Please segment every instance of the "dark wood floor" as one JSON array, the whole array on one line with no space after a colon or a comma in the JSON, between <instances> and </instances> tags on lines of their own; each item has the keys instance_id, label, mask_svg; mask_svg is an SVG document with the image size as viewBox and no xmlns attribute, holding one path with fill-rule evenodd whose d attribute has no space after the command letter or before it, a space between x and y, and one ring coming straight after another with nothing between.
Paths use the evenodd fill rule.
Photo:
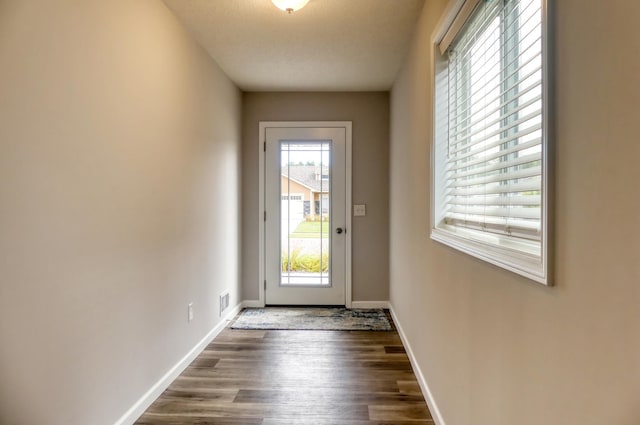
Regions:
<instances>
[{"instance_id":1,"label":"dark wood floor","mask_svg":"<svg viewBox=\"0 0 640 425\"><path fill-rule=\"evenodd\" d=\"M397 332L293 331L259 331L233 330L227 327L146 411L136 424L323 425L374 425L434 424Z\"/></svg>"}]
</instances>

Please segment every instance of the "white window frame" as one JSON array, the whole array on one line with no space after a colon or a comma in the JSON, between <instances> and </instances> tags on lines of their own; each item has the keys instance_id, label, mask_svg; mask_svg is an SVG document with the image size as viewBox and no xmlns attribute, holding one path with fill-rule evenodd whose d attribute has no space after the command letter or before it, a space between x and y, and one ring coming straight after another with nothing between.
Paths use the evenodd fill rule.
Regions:
<instances>
[{"instance_id":1,"label":"white window frame","mask_svg":"<svg viewBox=\"0 0 640 425\"><path fill-rule=\"evenodd\" d=\"M541 210L540 253L527 253L527 244L522 244L506 236L500 236L485 232L475 231L459 227L441 226L437 222L440 212L442 195L441 188L436 187L440 180L438 176L444 169L444 159L436 157L437 128L436 124L437 104L437 85L436 80L446 65L446 60L440 51L441 43L449 45L458 31L463 28L466 21L481 0L451 0L432 38L431 78L433 98L433 131L431 149L431 239L456 249L470 255L548 286L552 284L551 279L550 244L551 232L550 214L551 208L551 151L549 145L551 107L551 81L549 69L550 27L547 0L541 0L542 27L542 170L541 191L542 203Z\"/></svg>"}]
</instances>

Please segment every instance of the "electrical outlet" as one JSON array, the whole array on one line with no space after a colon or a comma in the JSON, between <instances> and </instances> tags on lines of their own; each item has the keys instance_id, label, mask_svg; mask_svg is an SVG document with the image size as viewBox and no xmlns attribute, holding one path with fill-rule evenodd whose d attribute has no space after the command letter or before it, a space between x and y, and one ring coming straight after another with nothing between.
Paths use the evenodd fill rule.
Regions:
<instances>
[{"instance_id":1,"label":"electrical outlet","mask_svg":"<svg viewBox=\"0 0 640 425\"><path fill-rule=\"evenodd\" d=\"M222 315L223 311L227 309L229 306L229 291L225 291L220 295L219 299L220 307L219 312L220 310L220 315Z\"/></svg>"},{"instance_id":2,"label":"electrical outlet","mask_svg":"<svg viewBox=\"0 0 640 425\"><path fill-rule=\"evenodd\" d=\"M193 303L189 303L188 306L188 322L191 322L194 318L194 316Z\"/></svg>"}]
</instances>

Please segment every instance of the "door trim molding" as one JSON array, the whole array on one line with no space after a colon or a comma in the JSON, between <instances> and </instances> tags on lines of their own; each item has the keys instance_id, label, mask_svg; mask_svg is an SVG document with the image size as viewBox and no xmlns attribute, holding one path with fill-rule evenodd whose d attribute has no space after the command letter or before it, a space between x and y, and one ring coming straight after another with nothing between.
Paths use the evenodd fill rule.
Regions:
<instances>
[{"instance_id":1,"label":"door trim molding","mask_svg":"<svg viewBox=\"0 0 640 425\"><path fill-rule=\"evenodd\" d=\"M265 291L264 287L265 277L265 224L264 220L265 202L265 162L264 144L266 140L266 128L302 128L306 127L317 128L345 128L346 158L346 199L345 203L346 233L345 283L345 306L351 309L352 299L352 275L351 271L352 265L352 177L352 121L260 121L258 139L259 163L259 206L258 210L259 234L259 268L258 279L259 297L258 302L261 307L265 307Z\"/></svg>"}]
</instances>

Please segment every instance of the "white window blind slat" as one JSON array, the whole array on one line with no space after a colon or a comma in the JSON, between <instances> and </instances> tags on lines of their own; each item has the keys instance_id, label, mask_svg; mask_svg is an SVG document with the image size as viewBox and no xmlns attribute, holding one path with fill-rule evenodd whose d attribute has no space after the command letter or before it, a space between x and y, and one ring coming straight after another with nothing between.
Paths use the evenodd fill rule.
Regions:
<instances>
[{"instance_id":1,"label":"white window blind slat","mask_svg":"<svg viewBox=\"0 0 640 425\"><path fill-rule=\"evenodd\" d=\"M542 132L543 128L542 41L541 0L489 0L480 3L463 28L447 49L446 99L447 119L445 131L446 139L446 163L443 168L442 224L530 240L540 240L543 199L542 194Z\"/></svg>"},{"instance_id":2,"label":"white window blind slat","mask_svg":"<svg viewBox=\"0 0 640 425\"><path fill-rule=\"evenodd\" d=\"M457 156L450 154L452 153L458 154L473 147L476 148L476 152L481 149L488 150L487 146L492 143L492 139L503 134L512 134L504 140L514 140L519 139L520 133L517 128L523 124L528 123L526 127L527 134L537 129L540 125L540 118L541 109L538 109L502 127L490 126L480 129L467 137L467 144L458 146L456 150L449 153L452 159L457 161ZM500 124L499 121L493 124Z\"/></svg>"},{"instance_id":3,"label":"white window blind slat","mask_svg":"<svg viewBox=\"0 0 640 425\"><path fill-rule=\"evenodd\" d=\"M528 179L526 180L511 184L499 184L502 182L493 182L493 184L482 184L462 185L452 185L445 193L452 196L460 196L481 195L489 196L495 194L530 192L538 191L540 186L540 180ZM534 177L540 177L540 169L539 167L532 172L537 173Z\"/></svg>"},{"instance_id":4,"label":"white window blind slat","mask_svg":"<svg viewBox=\"0 0 640 425\"><path fill-rule=\"evenodd\" d=\"M456 37L454 37L454 42L449 45L448 52L452 51L451 47L455 45L457 51L462 52L467 52L469 45L477 41L479 37L481 37L487 22L490 22L501 14L508 10L512 12L515 5L513 3L509 5L505 9L501 9L496 1L491 2L490 4L485 1L485 5L480 5L478 9L484 8L482 11L483 20L471 19L467 22L467 26L463 32ZM476 8L475 12L476 16L480 13ZM464 33L464 37L459 36Z\"/></svg>"},{"instance_id":5,"label":"white window blind slat","mask_svg":"<svg viewBox=\"0 0 640 425\"><path fill-rule=\"evenodd\" d=\"M488 206L467 206L451 205L448 209L449 212L464 214L475 215L485 217L490 216L508 218L536 219L540 219L540 213L538 209L532 208L517 207L511 206L506 207Z\"/></svg>"},{"instance_id":6,"label":"white window blind slat","mask_svg":"<svg viewBox=\"0 0 640 425\"><path fill-rule=\"evenodd\" d=\"M522 66L527 64L529 60L534 59L541 37L539 36L540 28L540 24L535 27L530 29L529 33L525 34L524 39L527 43L519 45L517 49L514 47L507 51L494 50L493 52L486 54L482 60L473 58L471 51L460 54L458 50L450 51L449 58L453 67L458 66L465 66L474 67L483 66L482 72L475 75L483 78L491 73L495 68L510 69L509 73L504 76L500 82L509 77L517 70L514 65L518 64ZM490 51L501 43L506 41L494 36L495 40L483 44L483 48ZM486 65L487 59L504 58L510 58L498 65ZM483 89L489 84L495 81L485 81L481 86L478 82L470 87L475 91ZM466 93L458 93L462 96ZM535 34L537 37L530 37Z\"/></svg>"},{"instance_id":7,"label":"white window blind slat","mask_svg":"<svg viewBox=\"0 0 640 425\"><path fill-rule=\"evenodd\" d=\"M520 206L535 206L540 205L541 201L540 195L513 195L508 197L497 195L487 195L483 194L479 196L455 196L449 203L452 205L468 206L475 205L488 205L501 206L505 205Z\"/></svg>"},{"instance_id":8,"label":"white window blind slat","mask_svg":"<svg viewBox=\"0 0 640 425\"><path fill-rule=\"evenodd\" d=\"M454 44L459 51L469 51L469 44L477 40L486 26L486 23L491 21L500 15L504 15L509 14L516 17L516 19L512 19L510 24L503 27L513 33L513 26L523 27L523 23L527 22L532 18L539 22L540 0L521 0L517 2L512 2L501 0L484 0L484 5L478 6L486 8L482 12L482 19L469 19L465 29L452 38L455 42L449 44L448 49L440 51L443 55ZM473 11L479 16L478 10ZM464 33L464 37L460 36ZM471 0L476 3L475 0Z\"/></svg>"},{"instance_id":9,"label":"white window blind slat","mask_svg":"<svg viewBox=\"0 0 640 425\"><path fill-rule=\"evenodd\" d=\"M478 173L477 177L462 179L460 179L447 186L453 188L483 186L489 187L490 183L516 181L520 182L526 178L539 177L542 175L542 169L539 165L533 167L525 168L509 173L500 173L496 172L492 173Z\"/></svg>"},{"instance_id":10,"label":"white window blind slat","mask_svg":"<svg viewBox=\"0 0 640 425\"><path fill-rule=\"evenodd\" d=\"M542 128L542 123L536 123L536 124L524 129L516 134L504 138L496 139L493 141L486 141L481 145L477 143L470 145L463 145L454 150L449 151L455 154L456 162L462 161L469 157L476 156L479 152L488 151L499 146L522 138L526 140L530 137L538 137L535 133L539 133Z\"/></svg>"},{"instance_id":11,"label":"white window blind slat","mask_svg":"<svg viewBox=\"0 0 640 425\"><path fill-rule=\"evenodd\" d=\"M473 108L479 108L488 105L496 105L496 102L504 103L508 93L517 88L519 89L518 96L519 97L541 85L541 70L539 66L535 66L535 61L539 61L539 58L530 58L528 62L522 63L520 67L500 81L495 81L492 86L483 86L475 89L478 92L487 91L491 94L480 96L476 93L471 93L472 88L471 86L464 97L453 99L454 103L459 104L466 104L467 106L453 111L450 116L450 119L466 126L455 131L461 133L474 123L467 122ZM483 108L483 115L474 114L473 118L475 122L481 121L494 114L499 108L494 107L493 109ZM515 79L517 72L522 72L528 69L528 73L521 75L517 82L512 82L510 86L506 81ZM532 77L538 77L531 82L533 86L528 89L522 87L523 81L529 81ZM501 92L497 92L497 87L504 87ZM452 132L452 136L456 137L456 133ZM510 102L514 99L507 99ZM472 97L476 99L470 101Z\"/></svg>"},{"instance_id":12,"label":"white window blind slat","mask_svg":"<svg viewBox=\"0 0 640 425\"><path fill-rule=\"evenodd\" d=\"M525 46L521 46L519 54L515 55L507 62L496 65L489 65L482 63L475 62L466 56L457 57L453 51L449 57L450 63L450 67L474 67L483 66L482 73L476 73L478 81L469 87L472 92L476 92L484 90L489 90L495 86L502 86L505 81L511 79L516 72L519 72L534 60L538 59L534 53L539 45L540 37L532 40ZM492 79L483 82L482 77L486 77L497 69L505 69L509 69L509 73L505 74L500 81ZM485 59L498 59L510 53L514 53L513 49L509 52L496 52L492 55L488 55ZM456 95L460 96L458 100L464 101L469 94L460 92ZM532 29L532 33L540 28L540 27ZM483 47L488 48L491 46L484 46ZM518 67L514 68L517 63Z\"/></svg>"},{"instance_id":13,"label":"white window blind slat","mask_svg":"<svg viewBox=\"0 0 640 425\"><path fill-rule=\"evenodd\" d=\"M504 69L510 69L513 73L514 63L526 63L527 56L532 56L526 53L538 45L538 42L541 37L541 25L538 21L533 25L528 26L526 34L519 34L516 27L526 25L528 21L536 19L539 16L533 15L528 17L527 21L513 19L511 24L502 26L502 31L498 33L501 37L493 37L493 41L481 40L486 53L481 57L474 55L474 51L468 46L456 45L455 49L449 50L449 60L452 61L453 66L459 66L463 64L474 67L482 63L483 67L482 73L476 75L484 76L489 73L494 66L487 66L487 59L494 57L508 58L498 65ZM478 43L477 37L468 37L468 43ZM487 17L488 22L499 17L491 15ZM474 89L483 88L477 85L472 87ZM520 40L518 43L513 42L516 37ZM510 13L506 10L503 10L502 14ZM509 43L513 45L509 47L504 46ZM519 53L515 53L516 49Z\"/></svg>"},{"instance_id":14,"label":"white window blind slat","mask_svg":"<svg viewBox=\"0 0 640 425\"><path fill-rule=\"evenodd\" d=\"M512 99L508 99L488 110L482 115L475 117L473 122L464 123L464 125L459 128L452 128L452 132L450 135L450 139L455 139L461 134L468 131L472 127L476 126L481 122L501 111L514 100ZM541 82L541 78L538 78L527 87L521 90L518 94L518 98L526 98L533 91L539 92ZM507 92L522 84L523 83L516 83L503 91L494 99L489 99L489 104L498 99L504 99ZM535 69L528 74L532 76L539 73L539 69ZM541 100L541 95L536 95L534 99ZM459 113L457 117L461 117Z\"/></svg>"},{"instance_id":15,"label":"white window blind slat","mask_svg":"<svg viewBox=\"0 0 640 425\"><path fill-rule=\"evenodd\" d=\"M448 180L467 178L471 176L477 176L500 170L505 170L511 167L519 166L540 161L542 156L540 151L526 155L520 156L510 160L506 161L497 162L489 164L482 168L478 168L467 171L462 171L455 173L449 173Z\"/></svg>"},{"instance_id":16,"label":"white window blind slat","mask_svg":"<svg viewBox=\"0 0 640 425\"><path fill-rule=\"evenodd\" d=\"M480 153L483 155L478 155L478 152L473 152L458 159L448 168L448 171L456 171L488 163L491 161L513 154L518 153L523 150L536 147L540 145L541 138L536 138L526 142L518 144L506 149L497 149L501 143L491 143L493 152L488 149ZM509 138L510 140L514 140L514 138ZM483 171L487 171L484 168Z\"/></svg>"}]
</instances>

